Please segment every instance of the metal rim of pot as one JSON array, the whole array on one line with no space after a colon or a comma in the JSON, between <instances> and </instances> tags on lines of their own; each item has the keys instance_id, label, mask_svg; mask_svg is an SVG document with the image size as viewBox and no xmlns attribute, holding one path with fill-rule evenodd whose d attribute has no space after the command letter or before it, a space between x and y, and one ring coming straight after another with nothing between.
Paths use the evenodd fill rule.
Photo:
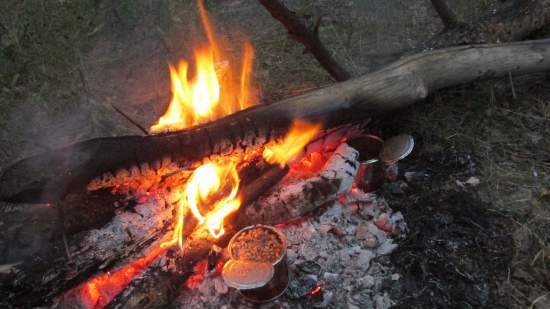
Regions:
<instances>
[{"instance_id":1,"label":"metal rim of pot","mask_svg":"<svg viewBox=\"0 0 550 309\"><path fill-rule=\"evenodd\" d=\"M282 232L275 228L276 227L260 224L256 224L243 228L232 237L228 245L228 249L229 257L234 260L239 260L234 257L231 249L234 242L243 232L257 228L261 228L270 230L271 232L275 233L281 242L282 249L280 256L274 261L270 263L274 266L279 263L285 257L287 248L287 241L286 237Z\"/></svg>"}]
</instances>

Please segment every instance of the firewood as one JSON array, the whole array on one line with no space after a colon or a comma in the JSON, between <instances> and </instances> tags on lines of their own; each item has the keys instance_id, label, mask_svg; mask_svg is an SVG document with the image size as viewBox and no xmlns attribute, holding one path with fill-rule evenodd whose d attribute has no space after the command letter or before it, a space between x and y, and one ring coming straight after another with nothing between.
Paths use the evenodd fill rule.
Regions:
<instances>
[{"instance_id":1,"label":"firewood","mask_svg":"<svg viewBox=\"0 0 550 309\"><path fill-rule=\"evenodd\" d=\"M109 309L163 308L170 304L177 295L177 289L180 289L187 278L192 272L194 265L205 258L213 244L225 246L233 234L245 226L256 224L272 224L283 223L302 216L331 201L335 200L338 195L350 189L358 167L358 152L346 144L341 144L327 162L320 175L300 181L290 180L290 184L284 180L265 194L254 203L244 208L233 220L222 239L213 239L205 229L198 229L188 238L181 253L178 257L178 268L169 271L165 271L158 267L150 268L141 276L134 281L105 308ZM276 177L266 175L265 179L276 179ZM260 192L253 188L250 192ZM284 192L288 186L290 191ZM273 170L274 176L278 170Z\"/></svg>"},{"instance_id":2,"label":"firewood","mask_svg":"<svg viewBox=\"0 0 550 309\"><path fill-rule=\"evenodd\" d=\"M443 88L480 79L496 77L511 74L516 75L546 71L550 69L550 39L494 45L463 46L417 54L402 59L376 72L323 88L269 105L256 106L209 123L178 132L148 136L132 136L101 138L84 141L59 149L46 152L17 162L6 169L0 177L0 200L20 202L55 201L70 192L82 190L93 177L120 169L169 157L178 162L194 162L210 155L228 153L246 147L253 148L282 135L294 119L302 119L314 122L323 122L327 128L348 120L341 115L366 118L378 113L388 112L424 99L430 94Z\"/></svg>"},{"instance_id":3,"label":"firewood","mask_svg":"<svg viewBox=\"0 0 550 309\"><path fill-rule=\"evenodd\" d=\"M167 304L176 296L174 290L181 286L197 262L205 258L214 244L225 246L232 235L242 227L237 219L239 215L239 211L226 219L225 234L217 239L213 237L205 226L200 226L187 237L181 252L175 252L178 268L166 271L154 266L130 283L126 289L109 304L108 308L142 308L146 307L159 308ZM243 188L240 192L243 205L240 209L245 209L247 204L255 201L257 197L273 186L287 173L288 169L270 165L260 177ZM57 306L61 308L75 308L75 304L80 303L73 297L66 297L61 299ZM78 295L78 287L76 292L71 292L72 295ZM85 306L76 304L76 309Z\"/></svg>"}]
</instances>

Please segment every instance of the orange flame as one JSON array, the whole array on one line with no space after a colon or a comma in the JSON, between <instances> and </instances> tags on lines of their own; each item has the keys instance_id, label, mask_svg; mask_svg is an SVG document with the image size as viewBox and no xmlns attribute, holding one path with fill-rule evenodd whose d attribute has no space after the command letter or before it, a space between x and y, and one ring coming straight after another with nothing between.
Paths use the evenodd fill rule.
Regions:
<instances>
[{"instance_id":1,"label":"orange flame","mask_svg":"<svg viewBox=\"0 0 550 309\"><path fill-rule=\"evenodd\" d=\"M254 53L252 46L248 41L244 41L242 60L239 69L238 61L232 61L231 57L223 53L209 20L201 0L197 0L197 5L208 42L207 46L197 49L194 54L195 66L194 78L188 79L188 62L182 59L177 67L169 66L171 81L172 99L164 115L160 117L157 123L150 127L150 132L157 133L178 130L211 121L243 109L253 105L256 98L256 92L251 83L251 77Z\"/></svg>"},{"instance_id":2,"label":"orange flame","mask_svg":"<svg viewBox=\"0 0 550 309\"><path fill-rule=\"evenodd\" d=\"M170 241L166 242L161 245L164 248L177 244L182 248L183 242L184 207L188 207L192 214L197 219L199 224L204 224L214 238L218 238L224 234L224 219L240 207L240 200L237 196L240 181L235 162L215 164L217 163L209 162L202 165L195 170L187 183L184 191L178 205L178 218ZM209 210L204 216L202 213L204 208ZM210 202L213 198L216 202Z\"/></svg>"},{"instance_id":3,"label":"orange flame","mask_svg":"<svg viewBox=\"0 0 550 309\"><path fill-rule=\"evenodd\" d=\"M321 125L317 124L313 124L297 120L292 125L287 134L280 143L271 143L266 146L263 152L264 159L269 163L274 164L279 164L282 168L290 161L296 159L298 155L302 152L304 148L318 133L321 129Z\"/></svg>"}]
</instances>

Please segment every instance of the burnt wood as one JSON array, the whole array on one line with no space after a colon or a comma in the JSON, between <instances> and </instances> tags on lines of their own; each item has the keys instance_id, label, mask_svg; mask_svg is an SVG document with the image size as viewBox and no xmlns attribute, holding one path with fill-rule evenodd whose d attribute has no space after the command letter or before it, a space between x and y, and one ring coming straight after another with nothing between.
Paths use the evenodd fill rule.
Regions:
<instances>
[{"instance_id":1,"label":"burnt wood","mask_svg":"<svg viewBox=\"0 0 550 309\"><path fill-rule=\"evenodd\" d=\"M143 163L150 163L168 156L178 162L196 161L209 155L225 153L245 147L255 147L282 135L294 119L323 122L327 128L347 120L341 115L370 117L378 113L388 112L424 99L430 94L440 89L481 79L492 78L510 74L518 75L550 70L550 39L502 44L457 47L416 54L397 61L376 72L326 87L272 104L253 107L209 123L178 132L148 136L127 136L95 139L84 141L18 161L6 169L0 177L0 200L18 202L56 201L69 192L82 190L93 177Z\"/></svg>"},{"instance_id":2,"label":"burnt wood","mask_svg":"<svg viewBox=\"0 0 550 309\"><path fill-rule=\"evenodd\" d=\"M305 185L299 186L301 190L289 195L282 192L289 185L284 181L274 186L287 171L274 167L263 175L259 180L242 192L244 206L230 219L224 235L221 239L214 239L203 229L196 229L187 240L182 251L176 257L177 268L170 271L165 271L158 268L150 268L141 276L135 280L106 307L110 309L134 309L146 307L151 309L164 308L176 298L180 291L172 288L181 289L196 263L206 258L213 244L225 247L230 238L239 230L247 226L257 224L275 224L284 223L305 215L336 199L337 195L347 188L351 188L351 181L355 175L358 152L343 144L335 150L335 154L328 160L324 169L317 177L312 177L301 181ZM258 199L260 193L265 193Z\"/></svg>"},{"instance_id":3,"label":"burnt wood","mask_svg":"<svg viewBox=\"0 0 550 309\"><path fill-rule=\"evenodd\" d=\"M135 203L129 203L123 196L111 194L108 190L100 190L84 194L69 194L59 205L48 205L40 204L4 206L0 211L3 215L0 221L5 232L0 239L0 244L3 254L0 264L2 268L0 275L0 308L4 302L22 307L32 307L45 304L58 294L79 284L99 271L104 272L115 268L119 262L140 252L167 232L172 220L163 226L154 225L145 233L132 233L127 230L119 232L125 235L132 234L123 241L101 238L94 242L90 242L87 230L104 227L113 217L116 210L133 212ZM287 171L260 160L256 160L238 172L243 182L239 195L243 198L242 204L252 203L260 195L274 185ZM193 216L185 215L184 236L191 235L197 223ZM174 208L171 204L158 202L157 207L166 207L168 213ZM64 220L59 221L59 207L63 207ZM63 243L62 232L67 236L67 246Z\"/></svg>"},{"instance_id":4,"label":"burnt wood","mask_svg":"<svg viewBox=\"0 0 550 309\"><path fill-rule=\"evenodd\" d=\"M217 239L213 238L204 226L197 227L186 239L182 250L176 247L166 253L167 258L175 258L178 267L170 271L165 271L156 267L151 267L127 286L123 292L110 302L107 308L161 308L170 303L188 276L192 273L194 265L207 256L213 244L225 246L234 233L251 222L246 220L238 220L242 211L251 203L273 186L287 174L289 168L281 168L277 166L269 165L263 169L262 175L241 188L239 195L242 200L242 206L238 211L226 219L225 234ZM55 308L87 308L82 304L78 303L78 288L59 300Z\"/></svg>"}]
</instances>

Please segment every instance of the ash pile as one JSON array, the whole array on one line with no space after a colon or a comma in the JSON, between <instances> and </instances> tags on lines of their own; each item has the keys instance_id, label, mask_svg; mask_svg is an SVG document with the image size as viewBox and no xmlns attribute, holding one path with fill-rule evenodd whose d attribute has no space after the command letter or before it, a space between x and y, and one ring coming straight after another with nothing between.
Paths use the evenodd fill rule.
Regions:
<instances>
[{"instance_id":1,"label":"ash pile","mask_svg":"<svg viewBox=\"0 0 550 309\"><path fill-rule=\"evenodd\" d=\"M365 193L359 190L354 190L349 194L343 196L323 213L295 222L277 226L286 236L288 240L287 254L290 278L287 290L280 298L272 302L261 305L260 308L390 308L393 303L385 289L400 278L390 263L388 254L397 248L397 240L406 234L406 224L400 212L392 212L383 197L374 193ZM209 271L204 262L195 268L198 273L187 282L187 287L170 308L257 308L255 303L249 302L239 294L237 290L228 287L216 269ZM193 282L194 278L200 278L201 282Z\"/></svg>"},{"instance_id":2,"label":"ash pile","mask_svg":"<svg viewBox=\"0 0 550 309\"><path fill-rule=\"evenodd\" d=\"M342 194L334 201L328 203L311 214L290 222L276 226L287 238L287 260L289 275L288 285L284 293L273 301L260 304L248 301L238 290L228 287L221 275L221 268L213 265L221 265L229 259L226 249L220 255L220 260L208 267L208 260L196 265L194 275L187 280L185 288L170 308L351 308L389 308L395 304L389 296L388 289L400 279L400 275L391 264L389 254L397 248L397 242L406 236L407 228L402 213L392 211L382 194L372 192L366 193L357 186L357 178L351 178L341 190ZM391 180L396 173L396 167L394 163L384 170L384 176ZM293 187L284 181L276 187ZM282 190L275 187L274 191ZM343 159L341 164L346 165Z\"/></svg>"}]
</instances>

